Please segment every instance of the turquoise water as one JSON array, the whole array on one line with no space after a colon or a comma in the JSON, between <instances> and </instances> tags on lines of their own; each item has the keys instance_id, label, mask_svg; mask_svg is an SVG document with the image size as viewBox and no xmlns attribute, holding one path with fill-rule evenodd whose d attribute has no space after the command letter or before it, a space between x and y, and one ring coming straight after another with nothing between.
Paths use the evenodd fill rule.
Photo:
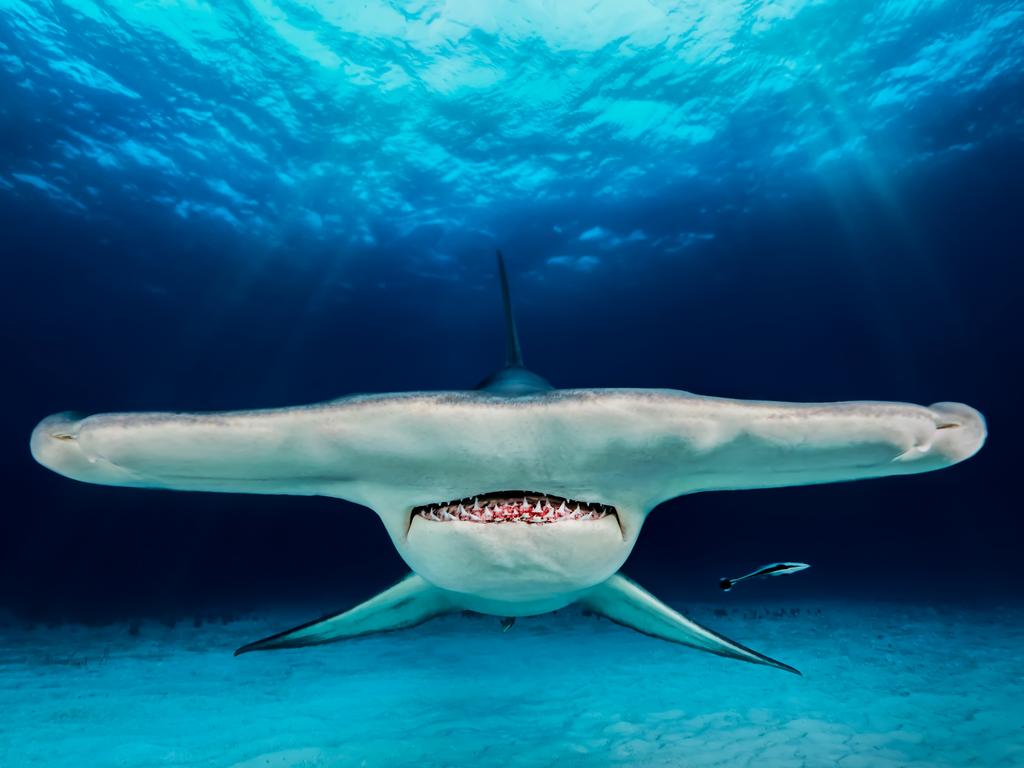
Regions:
<instances>
[{"instance_id":1,"label":"turquoise water","mask_svg":"<svg viewBox=\"0 0 1024 768\"><path fill-rule=\"evenodd\" d=\"M323 647L231 658L230 649L301 617L296 615L200 626L144 624L133 637L126 626L92 629L64 627L6 632L2 641L0 704L4 712L0 760L10 766L230 766L260 768L339 766L694 766L920 768L973 765L992 768L1024 765L1020 702L1024 692L1024 618L1019 609L992 611L830 601L799 605L744 604L728 609L689 605L693 617L801 667L804 677L709 656L660 642L572 611L519 621L503 634L496 618L447 617L408 632Z\"/></svg>"}]
</instances>

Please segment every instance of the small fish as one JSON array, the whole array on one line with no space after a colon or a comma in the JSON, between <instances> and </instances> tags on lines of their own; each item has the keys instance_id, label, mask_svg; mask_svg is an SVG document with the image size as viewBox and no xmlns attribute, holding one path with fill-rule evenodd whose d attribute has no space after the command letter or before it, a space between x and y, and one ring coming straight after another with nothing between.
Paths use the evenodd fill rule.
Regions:
<instances>
[{"instance_id":1,"label":"small fish","mask_svg":"<svg viewBox=\"0 0 1024 768\"><path fill-rule=\"evenodd\" d=\"M733 579L724 578L720 580L719 585L723 591L730 591L735 584L749 579L792 574L806 569L811 566L805 563L789 562L781 562L763 566L752 572L743 576Z\"/></svg>"},{"instance_id":2,"label":"small fish","mask_svg":"<svg viewBox=\"0 0 1024 768\"><path fill-rule=\"evenodd\" d=\"M505 617L501 619L501 628L503 633L509 631L516 621L516 617Z\"/></svg>"}]
</instances>

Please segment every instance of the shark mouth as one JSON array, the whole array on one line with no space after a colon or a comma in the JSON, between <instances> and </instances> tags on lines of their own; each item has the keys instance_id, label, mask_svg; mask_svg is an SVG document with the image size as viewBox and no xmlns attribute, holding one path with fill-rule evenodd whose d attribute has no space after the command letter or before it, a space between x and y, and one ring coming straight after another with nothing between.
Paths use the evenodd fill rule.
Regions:
<instances>
[{"instance_id":1,"label":"shark mouth","mask_svg":"<svg viewBox=\"0 0 1024 768\"><path fill-rule=\"evenodd\" d=\"M439 503L430 504L414 507L411 514L413 518L418 517L437 522L461 521L485 524L551 524L569 521L589 521L601 519L609 515L617 517L616 509L609 505L574 500L548 494L519 491L503 491Z\"/></svg>"}]
</instances>

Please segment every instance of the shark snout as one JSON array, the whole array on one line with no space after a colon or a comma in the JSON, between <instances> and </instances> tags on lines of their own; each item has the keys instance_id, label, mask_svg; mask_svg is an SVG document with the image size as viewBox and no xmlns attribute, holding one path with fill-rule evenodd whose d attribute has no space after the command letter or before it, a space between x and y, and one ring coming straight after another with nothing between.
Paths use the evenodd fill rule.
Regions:
<instances>
[{"instance_id":1,"label":"shark snout","mask_svg":"<svg viewBox=\"0 0 1024 768\"><path fill-rule=\"evenodd\" d=\"M33 430L30 440L30 450L36 461L48 468L65 475L63 468L75 463L80 458L82 453L77 441L84 414L69 411L51 415L42 420Z\"/></svg>"},{"instance_id":2,"label":"shark snout","mask_svg":"<svg viewBox=\"0 0 1024 768\"><path fill-rule=\"evenodd\" d=\"M906 435L911 443L894 461L908 467L915 467L910 471L926 471L956 464L969 458L979 451L984 444L987 434L985 419L979 411L962 403L950 402L939 402L928 407L927 412L931 419L931 424L919 424Z\"/></svg>"},{"instance_id":3,"label":"shark snout","mask_svg":"<svg viewBox=\"0 0 1024 768\"><path fill-rule=\"evenodd\" d=\"M965 404L953 402L942 402L931 405L930 409L935 417L935 433L928 450L941 455L951 463L957 463L971 457L981 449L987 437L987 429L985 419L979 411Z\"/></svg>"},{"instance_id":4,"label":"shark snout","mask_svg":"<svg viewBox=\"0 0 1024 768\"><path fill-rule=\"evenodd\" d=\"M105 484L122 483L131 479L129 474L108 461L91 449L89 437L91 419L97 418L80 413L68 411L47 416L35 427L30 438L30 451L37 462L56 473L79 481Z\"/></svg>"}]
</instances>

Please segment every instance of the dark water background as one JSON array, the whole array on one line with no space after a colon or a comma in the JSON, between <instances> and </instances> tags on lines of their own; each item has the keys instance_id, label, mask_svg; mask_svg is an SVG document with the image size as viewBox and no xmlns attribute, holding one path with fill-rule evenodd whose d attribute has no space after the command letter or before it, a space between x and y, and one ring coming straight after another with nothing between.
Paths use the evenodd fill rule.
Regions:
<instances>
[{"instance_id":1,"label":"dark water background","mask_svg":"<svg viewBox=\"0 0 1024 768\"><path fill-rule=\"evenodd\" d=\"M905 111L911 128L899 134L854 125L877 150L875 164L858 157L794 179L778 167L663 181L654 195L608 197L581 180L575 194L555 201L520 191L496 174L474 181L493 201L473 226L426 222L399 232L383 223L405 214L383 203L372 240L354 245L350 233L308 232L271 209L251 231L245 218L185 217L158 201L157 171L58 166L56 147L99 123L128 129L139 118L98 97L90 120L69 109L74 90L27 89L19 72L0 78L0 233L0 337L3 359L0 459L4 480L0 521L0 606L28 618L59 621L237 612L306 601L327 610L370 595L406 572L379 522L368 510L331 499L176 493L96 487L65 480L35 464L28 453L28 434L39 419L54 411L231 409L300 404L350 393L469 388L501 364L503 352L493 248L500 244L508 257L526 363L558 387L671 387L709 395L799 401L862 399L969 402L989 419L990 439L978 457L943 472L841 485L698 495L672 501L653 512L624 571L662 597L718 600L717 579L778 558L812 562L808 573L755 585L764 601L829 597L987 604L1021 597L1021 357L1024 200L1024 117L1019 16L1013 16L1000 73L971 91L943 91ZM751 113L699 151L740 168L759 125ZM42 74L32 28L0 10L4 46ZM128 50L118 72L146 99L158 99L160 78L181 70L142 67ZM470 101L433 104L494 118L477 131L493 138L491 170L503 168L500 110ZM579 235L591 228L646 237L586 259ZM68 190L101 189L80 207L37 185L14 183L14 173L54 177ZM441 169L406 177L406 199L435 205ZM628 136L619 143L655 164L683 162L663 147ZM960 23L955 15L910 28L918 49ZM301 146L298 164L338 151L330 137L317 136ZM114 61L95 31L81 43L94 64ZM911 148L929 159L894 167L887 159ZM70 39L83 22L65 9L60 17ZM258 200L274 191L254 182L246 192ZM558 117L539 115L531 130L554 126ZM212 153L207 170L229 160Z\"/></svg>"}]
</instances>

